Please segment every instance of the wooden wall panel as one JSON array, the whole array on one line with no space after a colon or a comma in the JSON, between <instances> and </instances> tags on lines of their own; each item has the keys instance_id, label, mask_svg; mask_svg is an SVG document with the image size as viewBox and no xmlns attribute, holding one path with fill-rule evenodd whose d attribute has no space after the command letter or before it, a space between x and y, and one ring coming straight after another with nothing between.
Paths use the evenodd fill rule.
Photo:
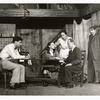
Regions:
<instances>
[{"instance_id":1,"label":"wooden wall panel","mask_svg":"<svg viewBox=\"0 0 100 100\"><path fill-rule=\"evenodd\" d=\"M10 37L14 35L15 33L16 25L14 24L0 24L0 37L2 33L3 38L5 36L6 36Z\"/></svg>"},{"instance_id":2,"label":"wooden wall panel","mask_svg":"<svg viewBox=\"0 0 100 100\"><path fill-rule=\"evenodd\" d=\"M16 25L14 24L0 24L0 49L1 49L5 48L3 47L12 42L12 38L11 37L13 37L14 36L16 32L15 33L16 27ZM10 38L9 38L9 37L10 37Z\"/></svg>"},{"instance_id":3,"label":"wooden wall panel","mask_svg":"<svg viewBox=\"0 0 100 100\"><path fill-rule=\"evenodd\" d=\"M17 34L21 33L20 35L23 39L23 44L22 49L23 47L24 51L29 52L32 58L35 59L39 59L39 53L41 49L41 47L39 37L39 30L35 29L17 29L17 33L18 32Z\"/></svg>"},{"instance_id":4,"label":"wooden wall panel","mask_svg":"<svg viewBox=\"0 0 100 100\"><path fill-rule=\"evenodd\" d=\"M0 4L0 9L17 9L18 7L14 4Z\"/></svg>"},{"instance_id":5,"label":"wooden wall panel","mask_svg":"<svg viewBox=\"0 0 100 100\"><path fill-rule=\"evenodd\" d=\"M70 10L63 9L65 10L53 9L26 9L29 11L29 15L27 11L26 16L29 17L69 17L67 18L73 17L71 18L79 17L79 10L78 9L72 10L68 9ZM24 9L11 9L3 10L5 9L0 9L0 16L3 17L23 17L25 14Z\"/></svg>"},{"instance_id":6,"label":"wooden wall panel","mask_svg":"<svg viewBox=\"0 0 100 100\"><path fill-rule=\"evenodd\" d=\"M91 19L92 25L97 25L95 26L100 25L100 10L92 14Z\"/></svg>"},{"instance_id":7,"label":"wooden wall panel","mask_svg":"<svg viewBox=\"0 0 100 100\"><path fill-rule=\"evenodd\" d=\"M42 29L42 39L43 43L42 41L43 45L42 43L43 47L42 45L43 49L44 49L48 43L48 42L52 41L53 38L57 36L56 35L60 32L61 29Z\"/></svg>"},{"instance_id":8,"label":"wooden wall panel","mask_svg":"<svg viewBox=\"0 0 100 100\"><path fill-rule=\"evenodd\" d=\"M68 36L73 37L73 25L71 24L66 24L65 27L66 31Z\"/></svg>"},{"instance_id":9,"label":"wooden wall panel","mask_svg":"<svg viewBox=\"0 0 100 100\"><path fill-rule=\"evenodd\" d=\"M93 15L92 13L91 19L92 25L98 25L97 16L95 12Z\"/></svg>"}]
</instances>

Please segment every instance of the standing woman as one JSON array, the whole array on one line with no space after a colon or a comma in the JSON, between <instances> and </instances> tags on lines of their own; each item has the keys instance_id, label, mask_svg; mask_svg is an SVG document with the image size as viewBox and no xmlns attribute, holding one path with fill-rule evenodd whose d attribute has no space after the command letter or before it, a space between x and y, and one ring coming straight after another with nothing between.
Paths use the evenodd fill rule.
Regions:
<instances>
[{"instance_id":1,"label":"standing woman","mask_svg":"<svg viewBox=\"0 0 100 100\"><path fill-rule=\"evenodd\" d=\"M65 58L66 59L68 57L69 53L68 40L72 38L70 37L68 37L66 32L64 31L62 31L61 34L61 36L55 44L55 47L60 46L60 48L59 55L61 60L59 61L62 62L63 62ZM65 78L64 79L65 74L65 72L64 74L65 70L64 66L61 66L59 72L59 79L60 83L64 84Z\"/></svg>"},{"instance_id":2,"label":"standing woman","mask_svg":"<svg viewBox=\"0 0 100 100\"><path fill-rule=\"evenodd\" d=\"M91 35L89 36L88 51L88 82L95 83L93 82L98 83L100 82L100 32L98 30L97 26L92 26L91 28L90 26L90 30L89 28Z\"/></svg>"},{"instance_id":3,"label":"standing woman","mask_svg":"<svg viewBox=\"0 0 100 100\"><path fill-rule=\"evenodd\" d=\"M69 39L72 37L68 37L66 31L62 31L61 34L61 36L55 44L55 47L60 46L60 49L59 54L60 58L65 59L68 57L69 51L68 44L67 44Z\"/></svg>"}]
</instances>

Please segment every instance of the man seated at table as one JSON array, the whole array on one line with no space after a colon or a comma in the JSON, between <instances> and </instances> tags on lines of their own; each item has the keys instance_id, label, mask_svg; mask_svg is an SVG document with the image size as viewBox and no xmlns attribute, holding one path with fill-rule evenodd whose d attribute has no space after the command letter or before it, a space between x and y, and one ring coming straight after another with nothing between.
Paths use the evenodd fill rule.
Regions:
<instances>
[{"instance_id":1,"label":"man seated at table","mask_svg":"<svg viewBox=\"0 0 100 100\"><path fill-rule=\"evenodd\" d=\"M3 49L0 54L1 62L2 60L2 65L3 69L12 70L12 77L10 83L10 89L15 89L19 87L20 86L22 86L18 83L24 83L25 81L25 67L23 65L16 63L18 62L13 62L14 60L19 59L26 59L30 58L27 56L23 56L19 54L18 49L22 44L22 40L24 40L20 37L17 36L13 38L13 43L6 45Z\"/></svg>"},{"instance_id":2,"label":"man seated at table","mask_svg":"<svg viewBox=\"0 0 100 100\"><path fill-rule=\"evenodd\" d=\"M63 76L65 80L64 79L65 83L65 86L71 88L73 87L72 76L73 71L77 70L81 70L82 66L82 65L81 61L82 63L81 55L81 50L77 47L76 47L73 39L69 39L68 41L68 45L70 50L68 58L66 59L64 63L63 62L61 67L65 67L64 68L63 72L64 70L63 74L64 73L63 75L65 76Z\"/></svg>"}]
</instances>

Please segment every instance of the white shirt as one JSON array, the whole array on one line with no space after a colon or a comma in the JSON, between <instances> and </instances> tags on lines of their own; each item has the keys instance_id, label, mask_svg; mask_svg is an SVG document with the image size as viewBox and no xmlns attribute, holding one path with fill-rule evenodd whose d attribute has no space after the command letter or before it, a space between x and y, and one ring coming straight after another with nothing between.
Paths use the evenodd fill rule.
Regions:
<instances>
[{"instance_id":1,"label":"white shirt","mask_svg":"<svg viewBox=\"0 0 100 100\"><path fill-rule=\"evenodd\" d=\"M65 41L61 38L59 38L60 45L61 49L68 49L68 43L67 45L68 41L68 37Z\"/></svg>"},{"instance_id":2,"label":"white shirt","mask_svg":"<svg viewBox=\"0 0 100 100\"><path fill-rule=\"evenodd\" d=\"M76 46L74 45L72 49L72 52Z\"/></svg>"},{"instance_id":3,"label":"white shirt","mask_svg":"<svg viewBox=\"0 0 100 100\"><path fill-rule=\"evenodd\" d=\"M63 58L67 58L69 54L69 53L68 40L72 37L67 37L67 39L65 41L61 38L59 38L60 46L60 57Z\"/></svg>"},{"instance_id":4,"label":"white shirt","mask_svg":"<svg viewBox=\"0 0 100 100\"><path fill-rule=\"evenodd\" d=\"M51 50L49 51L51 56L55 55L53 53L53 49L49 49Z\"/></svg>"},{"instance_id":5,"label":"white shirt","mask_svg":"<svg viewBox=\"0 0 100 100\"><path fill-rule=\"evenodd\" d=\"M2 51L1 50L0 57L3 59L18 59L25 58L25 56L21 56L18 51L19 50L15 49L15 45L12 43L7 45L6 45Z\"/></svg>"}]
</instances>

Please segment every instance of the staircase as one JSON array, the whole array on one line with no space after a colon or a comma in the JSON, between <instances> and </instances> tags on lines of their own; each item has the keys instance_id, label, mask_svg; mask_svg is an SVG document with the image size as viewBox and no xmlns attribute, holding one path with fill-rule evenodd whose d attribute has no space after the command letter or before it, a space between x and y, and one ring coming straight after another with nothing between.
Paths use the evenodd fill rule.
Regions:
<instances>
[{"instance_id":1,"label":"staircase","mask_svg":"<svg viewBox=\"0 0 100 100\"><path fill-rule=\"evenodd\" d=\"M62 30L49 42L54 42L55 43L58 39L60 36L60 34L63 29ZM45 49L46 51L47 45L40 53L40 58L44 53Z\"/></svg>"}]
</instances>

